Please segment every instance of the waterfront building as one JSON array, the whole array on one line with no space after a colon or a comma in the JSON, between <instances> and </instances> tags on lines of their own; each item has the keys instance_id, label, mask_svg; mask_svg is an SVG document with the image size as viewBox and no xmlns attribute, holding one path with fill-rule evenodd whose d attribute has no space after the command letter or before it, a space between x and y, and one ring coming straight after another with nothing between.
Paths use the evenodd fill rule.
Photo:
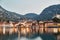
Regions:
<instances>
[{"instance_id":1,"label":"waterfront building","mask_svg":"<svg viewBox=\"0 0 60 40\"><path fill-rule=\"evenodd\" d=\"M44 26L44 22L43 21L39 21L39 33L43 33L44 31L43 32Z\"/></svg>"}]
</instances>

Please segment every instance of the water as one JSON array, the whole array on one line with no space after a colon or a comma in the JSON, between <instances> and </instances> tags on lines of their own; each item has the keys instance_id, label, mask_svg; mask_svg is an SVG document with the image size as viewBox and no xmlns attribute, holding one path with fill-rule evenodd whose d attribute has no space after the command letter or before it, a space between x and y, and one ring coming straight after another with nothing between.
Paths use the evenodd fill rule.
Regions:
<instances>
[{"instance_id":1,"label":"water","mask_svg":"<svg viewBox=\"0 0 60 40\"><path fill-rule=\"evenodd\" d=\"M56 40L56 37L54 35L50 34L43 34L37 35L39 34L33 34L33 35L29 37L28 35L25 37L21 37L20 40ZM0 35L0 40L18 40L18 34L14 34L10 35L6 34L8 35Z\"/></svg>"},{"instance_id":2,"label":"water","mask_svg":"<svg viewBox=\"0 0 60 40\"><path fill-rule=\"evenodd\" d=\"M40 37L34 38L36 39L29 39L25 37L21 37L23 38L20 38L20 40L42 40L42 38ZM17 40L18 40L18 38L14 39Z\"/></svg>"}]
</instances>

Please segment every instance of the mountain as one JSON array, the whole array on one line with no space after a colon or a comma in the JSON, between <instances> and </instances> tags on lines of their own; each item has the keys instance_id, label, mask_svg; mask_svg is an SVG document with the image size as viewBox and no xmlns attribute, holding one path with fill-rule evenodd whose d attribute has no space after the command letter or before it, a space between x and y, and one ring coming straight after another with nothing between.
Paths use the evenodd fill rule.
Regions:
<instances>
[{"instance_id":1,"label":"mountain","mask_svg":"<svg viewBox=\"0 0 60 40\"><path fill-rule=\"evenodd\" d=\"M6 10L0 6L0 20L4 20L15 21L19 21L24 18L24 16L16 13L12 12Z\"/></svg>"},{"instance_id":2,"label":"mountain","mask_svg":"<svg viewBox=\"0 0 60 40\"><path fill-rule=\"evenodd\" d=\"M37 17L38 15L34 13L28 13L25 15L18 14L14 12L11 12L6 10L0 6L0 20L4 20L2 21L6 20L7 22L7 20L12 21L19 21L23 19L27 19L28 21L28 19L37 20Z\"/></svg>"},{"instance_id":3,"label":"mountain","mask_svg":"<svg viewBox=\"0 0 60 40\"><path fill-rule=\"evenodd\" d=\"M60 4L56 5L53 5L46 8L45 8L39 16L39 20L51 20L54 15L59 14L60 14Z\"/></svg>"},{"instance_id":4,"label":"mountain","mask_svg":"<svg viewBox=\"0 0 60 40\"><path fill-rule=\"evenodd\" d=\"M26 18L27 19L37 20L36 17L39 16L35 13L26 13L28 14L24 15Z\"/></svg>"},{"instance_id":5,"label":"mountain","mask_svg":"<svg viewBox=\"0 0 60 40\"><path fill-rule=\"evenodd\" d=\"M6 20L15 21L19 21L23 19L27 19L38 20L52 20L52 19L56 14L60 14L60 4L56 5L53 5L46 8L39 14L41 15L38 15L34 13L28 13L25 15L18 14L14 12L11 12L6 10L0 6L0 20Z\"/></svg>"}]
</instances>

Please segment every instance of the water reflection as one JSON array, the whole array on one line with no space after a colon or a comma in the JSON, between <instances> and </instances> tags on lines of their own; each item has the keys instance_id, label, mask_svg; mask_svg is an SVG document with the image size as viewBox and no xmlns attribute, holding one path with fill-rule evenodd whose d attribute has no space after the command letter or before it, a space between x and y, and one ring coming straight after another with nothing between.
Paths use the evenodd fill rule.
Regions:
<instances>
[{"instance_id":1,"label":"water reflection","mask_svg":"<svg viewBox=\"0 0 60 40\"><path fill-rule=\"evenodd\" d=\"M31 36L27 36L29 35L22 37L21 35L20 40L56 40L56 37L54 35L50 34L38 34L40 35L36 34L32 34ZM0 40L18 40L18 34L13 34L11 35L7 34L5 35L0 35Z\"/></svg>"},{"instance_id":2,"label":"water reflection","mask_svg":"<svg viewBox=\"0 0 60 40\"><path fill-rule=\"evenodd\" d=\"M38 37L34 39L29 39L25 37L21 37L23 38L20 38L20 40L42 40L42 38L40 37ZM17 38L14 40L19 40Z\"/></svg>"}]
</instances>

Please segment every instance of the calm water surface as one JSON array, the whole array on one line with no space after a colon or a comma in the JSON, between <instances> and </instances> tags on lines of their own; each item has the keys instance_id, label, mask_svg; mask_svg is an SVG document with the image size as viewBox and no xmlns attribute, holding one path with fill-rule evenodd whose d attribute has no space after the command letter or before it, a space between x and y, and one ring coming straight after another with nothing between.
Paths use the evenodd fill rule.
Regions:
<instances>
[{"instance_id":1,"label":"calm water surface","mask_svg":"<svg viewBox=\"0 0 60 40\"><path fill-rule=\"evenodd\" d=\"M56 40L56 39L55 35L49 34L38 34L40 35L36 34L32 34L31 36L26 35L28 36L24 37L26 36L18 38L18 34L14 34L10 35L6 34L7 35L0 35L0 40Z\"/></svg>"}]
</instances>

